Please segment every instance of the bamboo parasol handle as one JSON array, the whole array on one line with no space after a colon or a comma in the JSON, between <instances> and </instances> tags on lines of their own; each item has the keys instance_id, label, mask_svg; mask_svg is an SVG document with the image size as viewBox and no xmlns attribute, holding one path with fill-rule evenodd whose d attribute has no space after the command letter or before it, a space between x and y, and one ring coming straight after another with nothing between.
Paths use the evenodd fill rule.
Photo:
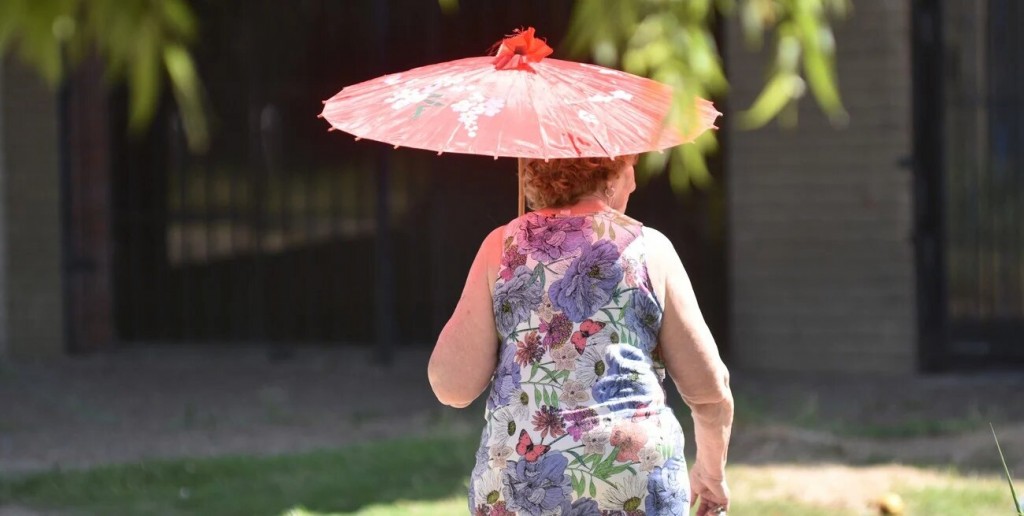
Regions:
<instances>
[{"instance_id":1,"label":"bamboo parasol handle","mask_svg":"<svg viewBox=\"0 0 1024 516\"><path fill-rule=\"evenodd\" d=\"M525 162L523 158L518 158L518 216L522 216L525 212L525 204L524 181L524 164Z\"/></svg>"}]
</instances>

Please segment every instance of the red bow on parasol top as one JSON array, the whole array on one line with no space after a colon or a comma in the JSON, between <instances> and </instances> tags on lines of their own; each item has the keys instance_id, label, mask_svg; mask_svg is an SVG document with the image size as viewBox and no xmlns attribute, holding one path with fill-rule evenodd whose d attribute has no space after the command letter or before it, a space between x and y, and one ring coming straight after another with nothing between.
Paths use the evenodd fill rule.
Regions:
<instances>
[{"instance_id":1,"label":"red bow on parasol top","mask_svg":"<svg viewBox=\"0 0 1024 516\"><path fill-rule=\"evenodd\" d=\"M321 116L335 129L393 145L438 151L508 157L548 159L603 156L610 157L660 150L691 141L710 128L720 114L707 99L695 99L696 120L692 133L684 135L664 123L672 101L672 88L659 82L596 65L548 58L553 50L530 27L502 40L494 57L473 57L421 67L346 87L326 102ZM523 209L520 184L520 214Z\"/></svg>"}]
</instances>

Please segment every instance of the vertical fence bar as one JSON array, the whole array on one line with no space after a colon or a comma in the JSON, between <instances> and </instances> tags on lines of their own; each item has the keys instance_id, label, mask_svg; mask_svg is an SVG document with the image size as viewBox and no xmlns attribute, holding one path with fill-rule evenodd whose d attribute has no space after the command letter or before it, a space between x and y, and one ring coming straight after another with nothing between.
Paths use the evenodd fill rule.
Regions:
<instances>
[{"instance_id":1,"label":"vertical fence bar","mask_svg":"<svg viewBox=\"0 0 1024 516\"><path fill-rule=\"evenodd\" d=\"M344 282L342 273L345 248L337 244L348 239L344 230L344 208L346 176L351 173L351 167L347 164L333 163L326 169L333 175L331 179L332 191L331 215L332 221L332 240L329 273L332 295L332 299L335 303L334 311L338 316L329 318L331 327L330 340L339 341L343 339L344 329L344 319L340 314L344 313L343 306L337 301L343 299Z\"/></svg>"},{"instance_id":2,"label":"vertical fence bar","mask_svg":"<svg viewBox=\"0 0 1024 516\"><path fill-rule=\"evenodd\" d=\"M944 294L948 277L943 257L947 251L944 238L943 193L945 189L942 155L943 129L942 121L943 105L943 80L942 65L943 45L940 0L915 0L912 5L913 77L914 172L915 206L915 257L917 277L918 325L918 354L920 366L924 369L934 369L940 366L948 354L948 336L944 326L948 323L948 304Z\"/></svg>"},{"instance_id":3,"label":"vertical fence bar","mask_svg":"<svg viewBox=\"0 0 1024 516\"><path fill-rule=\"evenodd\" d=\"M321 290L320 283L317 278L317 256L324 248L322 244L323 240L318 236L318 199L316 185L317 178L314 167L304 166L300 180L303 184L303 194L304 236L302 246L298 248L304 269L303 284L304 296L299 305L302 309L301 323L303 327L298 333L308 341L323 340L323 330L318 323L317 297Z\"/></svg>"},{"instance_id":4,"label":"vertical fence bar","mask_svg":"<svg viewBox=\"0 0 1024 516\"><path fill-rule=\"evenodd\" d=\"M73 200L72 183L71 107L71 93L72 83L66 65L66 50L61 47L61 65L65 70L64 77L58 88L57 103L57 112L59 187L61 258L61 288L62 298L61 307L63 323L62 331L64 340L62 348L65 352L77 350L77 310L75 310L76 290L73 285L78 276L76 269L77 257L73 226L74 221L72 204Z\"/></svg>"},{"instance_id":5,"label":"vertical fence bar","mask_svg":"<svg viewBox=\"0 0 1024 516\"><path fill-rule=\"evenodd\" d=\"M200 167L192 167L193 160L188 160L189 166L184 170L187 175L191 169L200 169L204 180L204 209L205 219L202 224L205 235L204 258L198 269L199 288L197 288L197 296L201 295L201 299L197 299L193 305L199 309L194 311L196 320L196 336L203 340L211 341L218 332L214 327L214 321L224 318L223 300L218 299L216 265L224 259L219 253L218 237L220 236L220 223L222 212L219 200L218 183L220 179L215 168L206 166Z\"/></svg>"},{"instance_id":6,"label":"vertical fence bar","mask_svg":"<svg viewBox=\"0 0 1024 516\"><path fill-rule=\"evenodd\" d=\"M375 328L376 338L375 359L381 363L389 363L393 361L395 331L394 324L392 236L390 225L390 183L391 149L385 148L378 151L376 182L376 228L375 251L376 259L375 276ZM377 41L378 61L386 70L388 61L387 42L389 18L390 13L387 2L373 2L373 16Z\"/></svg>"},{"instance_id":7,"label":"vertical fence bar","mask_svg":"<svg viewBox=\"0 0 1024 516\"><path fill-rule=\"evenodd\" d=\"M179 213L168 215L168 228L173 227L176 222L181 228L185 244L183 258L176 268L177 273L172 276L176 281L176 291L180 315L181 334L179 338L186 341L192 341L196 338L194 306L201 305L203 300L196 294L201 290L197 288L200 263L197 240L206 241L206 224L208 220L205 213L207 193L206 177L191 177L184 163L185 148L181 139L181 126L175 114L170 116L171 127L168 136L170 160L168 160L168 185L171 177L177 176L182 186L182 204ZM202 192L202 202L199 196L200 188ZM169 271L176 269L171 265Z\"/></svg>"}]
</instances>

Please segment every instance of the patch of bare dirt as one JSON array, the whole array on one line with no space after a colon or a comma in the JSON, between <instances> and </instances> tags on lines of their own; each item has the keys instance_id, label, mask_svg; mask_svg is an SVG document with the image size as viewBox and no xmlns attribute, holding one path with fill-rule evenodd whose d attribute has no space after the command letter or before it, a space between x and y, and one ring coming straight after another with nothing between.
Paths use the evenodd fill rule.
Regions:
<instances>
[{"instance_id":1,"label":"patch of bare dirt","mask_svg":"<svg viewBox=\"0 0 1024 516\"><path fill-rule=\"evenodd\" d=\"M268 361L265 348L150 347L88 357L66 358L48 362L0 363L0 474L128 462L149 458L196 457L231 454L267 455L347 445L361 441L458 429L467 421L480 421L479 415L471 419L441 407L432 396L426 376L427 350L400 347L391 366L376 365L368 348L303 348L287 361Z\"/></svg>"},{"instance_id":2,"label":"patch of bare dirt","mask_svg":"<svg viewBox=\"0 0 1024 516\"><path fill-rule=\"evenodd\" d=\"M802 463L836 462L855 465L869 465L883 463L894 463L953 467L966 471L997 472L1002 466L989 428L942 436L924 436L877 439L837 435L833 433L774 424L761 427L737 429L730 450L731 461L746 464L772 464L781 462ZM1014 423L1000 428L999 439L1011 470L1024 471L1024 424Z\"/></svg>"},{"instance_id":3,"label":"patch of bare dirt","mask_svg":"<svg viewBox=\"0 0 1024 516\"><path fill-rule=\"evenodd\" d=\"M291 360L268 361L266 347L157 347L153 346L87 357L64 358L46 362L9 362L0 365L0 474L133 461L146 458L195 457L229 454L275 454L346 445L365 440L441 432L476 432L482 422L482 402L462 411L440 407L430 391L425 372L429 348L398 347L393 365L375 364L370 349L354 347L298 348ZM994 421L1012 468L1024 472L1024 372L933 376L817 375L776 374L732 371L739 417L729 458L735 465L834 465L933 464L987 472L997 472L998 460L987 423Z\"/></svg>"},{"instance_id":4,"label":"patch of bare dirt","mask_svg":"<svg viewBox=\"0 0 1024 516\"><path fill-rule=\"evenodd\" d=\"M903 377L867 375L801 375L787 376L758 373L740 374L734 389L738 400L738 418L748 423L737 427L731 448L731 457L743 463L764 464L783 462L831 462L858 465L897 463L954 467L967 471L997 472L1001 467L989 423L993 423L1011 469L1024 472L1024 372Z\"/></svg>"},{"instance_id":5,"label":"patch of bare dirt","mask_svg":"<svg viewBox=\"0 0 1024 516\"><path fill-rule=\"evenodd\" d=\"M864 514L878 514L877 505L884 495L905 489L943 488L957 485L957 477L948 473L900 465L854 466L839 464L819 464L813 466L799 465L739 466L732 470L730 481L736 490L742 490L739 494L746 499L768 501L789 500L803 504ZM754 488L746 485L749 478L755 477L763 480ZM764 483L764 477L771 478L770 483Z\"/></svg>"}]
</instances>

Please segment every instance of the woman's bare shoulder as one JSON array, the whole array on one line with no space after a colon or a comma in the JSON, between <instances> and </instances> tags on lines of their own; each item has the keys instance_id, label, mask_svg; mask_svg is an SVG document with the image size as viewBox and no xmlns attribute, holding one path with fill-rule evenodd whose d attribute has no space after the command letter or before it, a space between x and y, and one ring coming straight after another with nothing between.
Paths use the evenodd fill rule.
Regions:
<instances>
[{"instance_id":1,"label":"woman's bare shoulder","mask_svg":"<svg viewBox=\"0 0 1024 516\"><path fill-rule=\"evenodd\" d=\"M669 258L676 255L675 249L671 241L661 232L645 225L642 229L649 256L649 258Z\"/></svg>"},{"instance_id":2,"label":"woman's bare shoulder","mask_svg":"<svg viewBox=\"0 0 1024 516\"><path fill-rule=\"evenodd\" d=\"M504 241L508 235L508 226L498 226L490 231L490 232L485 238L482 243L482 247L489 250L500 249L504 246Z\"/></svg>"}]
</instances>

